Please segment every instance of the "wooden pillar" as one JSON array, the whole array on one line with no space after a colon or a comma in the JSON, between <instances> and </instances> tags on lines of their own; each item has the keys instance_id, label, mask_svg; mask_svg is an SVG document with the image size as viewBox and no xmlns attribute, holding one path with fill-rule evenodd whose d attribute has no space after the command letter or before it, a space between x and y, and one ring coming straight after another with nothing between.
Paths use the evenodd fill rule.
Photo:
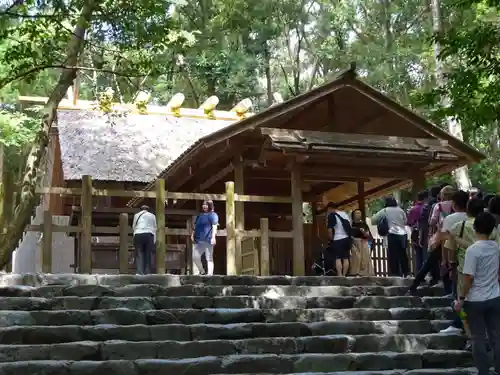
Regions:
<instances>
[{"instance_id":1,"label":"wooden pillar","mask_svg":"<svg viewBox=\"0 0 500 375\"><path fill-rule=\"evenodd\" d=\"M226 258L226 270L227 275L236 275L237 273L236 249L235 222L235 207L234 186L234 182L228 181L226 184Z\"/></svg>"},{"instance_id":2,"label":"wooden pillar","mask_svg":"<svg viewBox=\"0 0 500 375\"><path fill-rule=\"evenodd\" d=\"M92 271L92 212L93 208L92 195L92 180L90 176L86 175L82 177L81 215L82 219L81 250L81 255L80 272L90 274Z\"/></svg>"},{"instance_id":3,"label":"wooden pillar","mask_svg":"<svg viewBox=\"0 0 500 375\"><path fill-rule=\"evenodd\" d=\"M362 180L358 180L357 182L358 202L358 206L361 211L363 219L364 220L366 220L366 203L365 190L364 181Z\"/></svg>"},{"instance_id":4,"label":"wooden pillar","mask_svg":"<svg viewBox=\"0 0 500 375\"><path fill-rule=\"evenodd\" d=\"M426 183L425 173L417 172L413 178L412 181L412 199L416 199L418 193L421 191L425 190L425 181Z\"/></svg>"},{"instance_id":5,"label":"wooden pillar","mask_svg":"<svg viewBox=\"0 0 500 375\"><path fill-rule=\"evenodd\" d=\"M0 234L3 234L6 225L4 225L5 221L5 216L9 214L10 213L5 212L5 202L6 202L4 182L3 176L4 158L4 145L0 143Z\"/></svg>"},{"instance_id":6,"label":"wooden pillar","mask_svg":"<svg viewBox=\"0 0 500 375\"><path fill-rule=\"evenodd\" d=\"M128 274L129 272L128 260L129 256L129 230L128 213L121 213L119 217L119 274Z\"/></svg>"},{"instance_id":7,"label":"wooden pillar","mask_svg":"<svg viewBox=\"0 0 500 375\"><path fill-rule=\"evenodd\" d=\"M291 166L291 178L292 212L293 243L293 276L305 276L305 259L304 236L303 209L302 205L303 203L302 198L301 181L300 166L294 161Z\"/></svg>"},{"instance_id":8,"label":"wooden pillar","mask_svg":"<svg viewBox=\"0 0 500 375\"><path fill-rule=\"evenodd\" d=\"M269 243L269 222L268 218L260 218L260 235L261 233L260 242L260 276L270 276L270 266Z\"/></svg>"},{"instance_id":9,"label":"wooden pillar","mask_svg":"<svg viewBox=\"0 0 500 375\"><path fill-rule=\"evenodd\" d=\"M237 230L235 243L236 271L238 275L241 274L242 266L242 241L243 237L239 233L245 229L244 202L235 202L235 220L236 230ZM234 189L235 193L240 194L244 194L244 165L241 158L237 158L234 162L234 175L235 179L234 184Z\"/></svg>"},{"instance_id":10,"label":"wooden pillar","mask_svg":"<svg viewBox=\"0 0 500 375\"><path fill-rule=\"evenodd\" d=\"M185 259L186 263L186 274L191 275L193 274L194 267L192 258L193 250L193 243L191 239L191 235L193 232L193 228L194 218L192 217L186 220L186 227L188 235L187 234L186 241L186 255Z\"/></svg>"},{"instance_id":11,"label":"wooden pillar","mask_svg":"<svg viewBox=\"0 0 500 375\"><path fill-rule=\"evenodd\" d=\"M165 265L166 251L165 210L165 201L166 197L165 184L165 180L160 178L156 180L156 217L157 225L156 248L156 274L165 274L166 269Z\"/></svg>"},{"instance_id":12,"label":"wooden pillar","mask_svg":"<svg viewBox=\"0 0 500 375\"><path fill-rule=\"evenodd\" d=\"M43 230L42 234L43 236L41 246L41 267L42 273L51 273L52 271L52 215L50 211L46 209L43 216Z\"/></svg>"}]
</instances>

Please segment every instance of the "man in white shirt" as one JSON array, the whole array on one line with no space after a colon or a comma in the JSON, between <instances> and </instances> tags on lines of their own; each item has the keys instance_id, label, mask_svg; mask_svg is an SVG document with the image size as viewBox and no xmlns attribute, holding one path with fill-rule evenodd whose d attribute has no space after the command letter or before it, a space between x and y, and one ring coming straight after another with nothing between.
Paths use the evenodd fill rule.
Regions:
<instances>
[{"instance_id":1,"label":"man in white shirt","mask_svg":"<svg viewBox=\"0 0 500 375\"><path fill-rule=\"evenodd\" d=\"M487 352L487 345L488 338L493 347L494 359L494 365L496 372L500 374L500 287L499 283L500 249L498 243L490 238L496 226L494 217L488 213L481 213L474 220L474 228L477 240L474 244L467 248L463 267L464 281L463 288L455 304L456 312L464 310L471 334L473 345L473 355L479 375L489 375L489 360Z\"/></svg>"},{"instance_id":2,"label":"man in white shirt","mask_svg":"<svg viewBox=\"0 0 500 375\"><path fill-rule=\"evenodd\" d=\"M328 234L330 243L325 253L325 264L325 270L330 270L334 259L337 276L346 276L349 269L352 240L350 230L351 232L351 225L349 216L343 211L337 210L337 206L331 201L327 206L327 222Z\"/></svg>"},{"instance_id":3,"label":"man in white shirt","mask_svg":"<svg viewBox=\"0 0 500 375\"><path fill-rule=\"evenodd\" d=\"M143 205L140 212L139 212L134 215L132 229L133 227L133 239L135 250L135 254L137 274L142 275L151 273L152 261L152 255L155 247L157 227L156 216L149 211L149 206Z\"/></svg>"}]
</instances>

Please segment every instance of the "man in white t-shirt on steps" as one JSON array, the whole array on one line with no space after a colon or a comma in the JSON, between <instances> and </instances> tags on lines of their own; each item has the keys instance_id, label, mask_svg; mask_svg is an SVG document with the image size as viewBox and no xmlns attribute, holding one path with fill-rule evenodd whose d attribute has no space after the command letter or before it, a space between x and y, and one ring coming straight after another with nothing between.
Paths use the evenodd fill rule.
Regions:
<instances>
[{"instance_id":1,"label":"man in white t-shirt on steps","mask_svg":"<svg viewBox=\"0 0 500 375\"><path fill-rule=\"evenodd\" d=\"M464 310L469 327L473 344L473 356L479 375L489 375L489 360L487 352L487 344L488 338L494 354L494 365L496 372L500 375L500 287L499 283L500 255L500 247L496 241L489 239L496 226L495 219L490 213L481 213L474 220L474 228L477 240L474 244L467 248L463 267L464 283L462 290L455 303L456 312Z\"/></svg>"},{"instance_id":2,"label":"man in white t-shirt on steps","mask_svg":"<svg viewBox=\"0 0 500 375\"><path fill-rule=\"evenodd\" d=\"M327 222L328 234L330 243L325 253L325 269L331 269L334 262L337 276L346 276L349 269L350 257L352 241L351 234L346 232L350 231L351 226L349 216L343 211L337 210L337 205L330 201L327 206Z\"/></svg>"}]
</instances>

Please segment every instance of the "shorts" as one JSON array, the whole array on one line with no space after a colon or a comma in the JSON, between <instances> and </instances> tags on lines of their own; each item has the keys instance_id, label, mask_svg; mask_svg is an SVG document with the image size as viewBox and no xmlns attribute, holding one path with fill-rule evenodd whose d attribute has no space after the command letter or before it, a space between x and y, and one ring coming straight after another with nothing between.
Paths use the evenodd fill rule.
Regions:
<instances>
[{"instance_id":1,"label":"shorts","mask_svg":"<svg viewBox=\"0 0 500 375\"><path fill-rule=\"evenodd\" d=\"M349 237L342 239L333 241L330 246L331 246L333 254L335 258L335 259L340 260L350 259L352 242L350 237L349 239Z\"/></svg>"}]
</instances>

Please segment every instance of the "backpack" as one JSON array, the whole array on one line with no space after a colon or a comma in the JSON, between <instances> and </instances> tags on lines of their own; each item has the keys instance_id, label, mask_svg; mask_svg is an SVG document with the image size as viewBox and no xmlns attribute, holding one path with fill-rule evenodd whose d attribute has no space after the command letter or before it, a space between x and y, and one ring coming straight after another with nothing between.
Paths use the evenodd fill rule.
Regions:
<instances>
[{"instance_id":1,"label":"backpack","mask_svg":"<svg viewBox=\"0 0 500 375\"><path fill-rule=\"evenodd\" d=\"M388 235L389 231L389 225L388 220L386 215L386 211L384 208L384 216L381 217L377 224L377 231L379 235L379 236L384 237Z\"/></svg>"},{"instance_id":2,"label":"backpack","mask_svg":"<svg viewBox=\"0 0 500 375\"><path fill-rule=\"evenodd\" d=\"M429 222L430 216L432 212L433 207L436 201L432 200L426 203L422 209L420 216L418 220L419 234L419 239L425 248L429 235Z\"/></svg>"}]
</instances>

